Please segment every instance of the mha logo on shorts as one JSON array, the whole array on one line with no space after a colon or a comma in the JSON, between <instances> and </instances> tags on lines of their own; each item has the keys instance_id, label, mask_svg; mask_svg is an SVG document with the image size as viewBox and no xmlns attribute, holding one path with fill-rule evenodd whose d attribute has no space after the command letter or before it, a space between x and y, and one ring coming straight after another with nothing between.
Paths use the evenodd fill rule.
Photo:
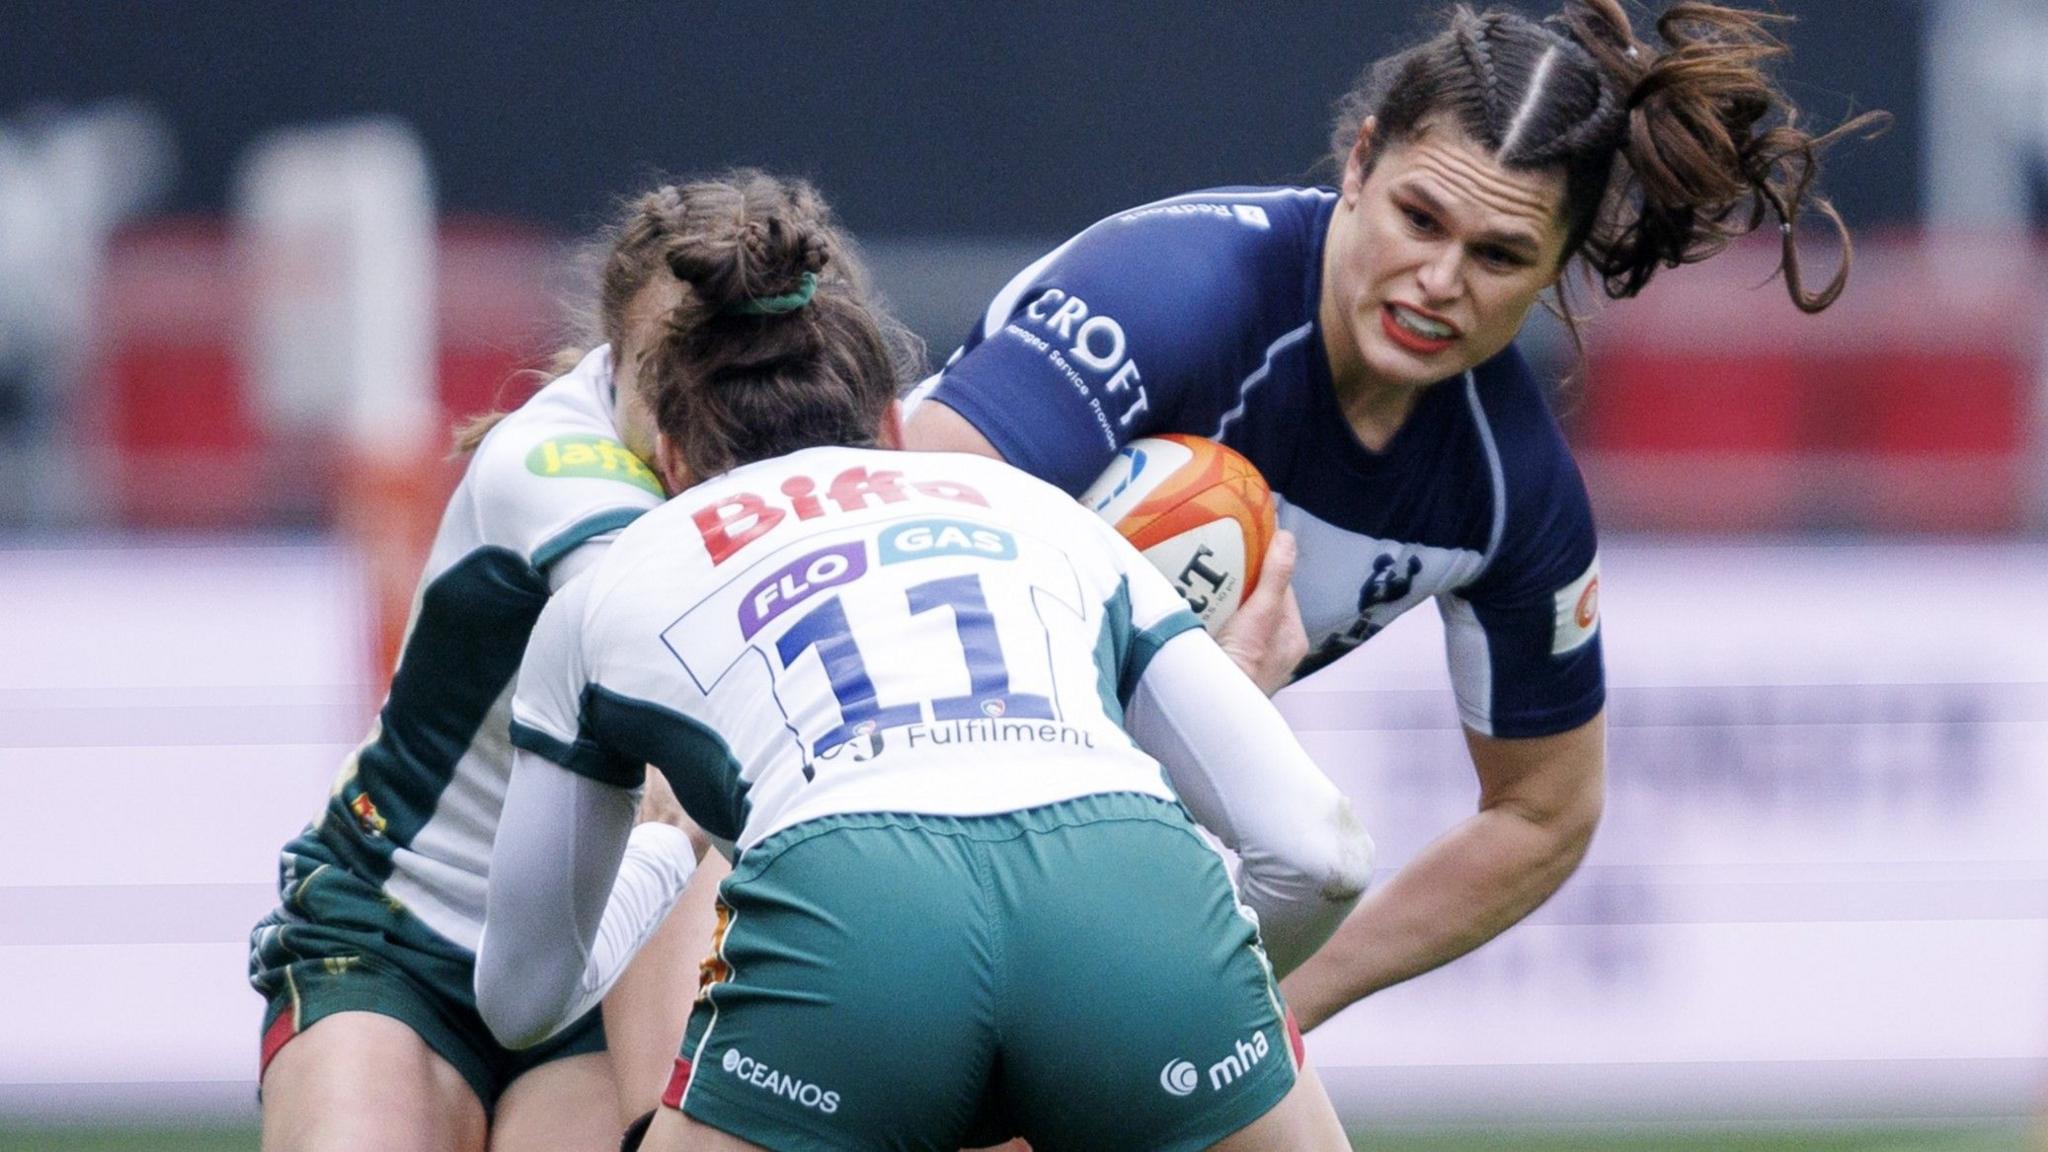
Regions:
<instances>
[{"instance_id":1,"label":"mha logo on shorts","mask_svg":"<svg viewBox=\"0 0 2048 1152\"><path fill-rule=\"evenodd\" d=\"M1207 1067L1207 1078L1212 1091L1221 1091L1246 1075L1270 1053L1271 1046L1262 1029L1245 1039L1236 1041L1232 1053ZM1161 1069L1159 1080L1161 1088L1169 1094L1178 1097L1185 1097L1194 1093L1199 1086L1201 1077L1195 1066L1186 1060L1174 1060Z\"/></svg>"},{"instance_id":2,"label":"mha logo on shorts","mask_svg":"<svg viewBox=\"0 0 2048 1152\"><path fill-rule=\"evenodd\" d=\"M827 1115L835 1114L841 1101L839 1094L773 1069L753 1058L746 1056L735 1048L726 1050L721 1060L721 1069L743 1082Z\"/></svg>"}]
</instances>

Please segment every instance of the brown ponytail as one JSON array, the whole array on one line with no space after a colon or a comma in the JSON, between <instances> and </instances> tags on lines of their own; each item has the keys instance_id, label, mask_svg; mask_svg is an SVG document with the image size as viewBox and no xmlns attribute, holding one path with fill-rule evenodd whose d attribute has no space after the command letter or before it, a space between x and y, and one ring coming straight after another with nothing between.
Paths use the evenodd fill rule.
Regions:
<instances>
[{"instance_id":1,"label":"brown ponytail","mask_svg":"<svg viewBox=\"0 0 2048 1152\"><path fill-rule=\"evenodd\" d=\"M720 179L682 185L662 219L664 266L689 289L671 314L641 380L661 431L677 446L691 474L700 478L810 446L872 444L890 402L916 371L916 343L874 301L850 242L836 227L822 198L807 184L743 169Z\"/></svg>"},{"instance_id":2,"label":"brown ponytail","mask_svg":"<svg viewBox=\"0 0 2048 1152\"><path fill-rule=\"evenodd\" d=\"M1779 226L1787 291L1798 308L1811 314L1827 308L1843 290L1853 254L1850 232L1832 204L1813 190L1821 150L1847 133L1881 130L1889 118L1881 112L1867 112L1816 136L1799 127L1797 110L1762 70L1789 50L1771 29L1790 18L1694 1L1673 5L1656 23L1665 50L1654 52L1637 45L1617 0L1574 0L1559 19L1572 38L1588 50L1618 85L1627 84L1626 123L1613 207L1587 241L1585 256L1614 298L1632 296L1647 283L1655 269L1704 260L1770 218ZM1811 209L1830 224L1842 243L1842 259L1828 283L1816 293L1806 291L1794 235L1802 209Z\"/></svg>"},{"instance_id":3,"label":"brown ponytail","mask_svg":"<svg viewBox=\"0 0 2048 1152\"><path fill-rule=\"evenodd\" d=\"M1852 254L1849 232L1833 206L1815 191L1820 151L1846 134L1881 130L1889 117L1870 111L1817 136L1799 127L1797 111L1764 70L1788 51L1771 29L1790 18L1693 0L1673 4L1657 21L1659 47L1638 40L1619 0L1565 0L1562 11L1541 24L1502 10L1452 9L1448 27L1427 42L1376 63L1340 104L1334 144L1340 164L1354 145L1365 116L1379 118L1370 161L1389 144L1411 140L1444 118L1512 168L1563 172L1567 260L1580 256L1613 299L1640 293L1658 269L1705 259L1772 218L1782 233L1781 267L1794 305L1810 313L1827 308L1844 288ZM1799 216L1808 210L1830 222L1842 242L1841 264L1820 291L1808 292L1794 239Z\"/></svg>"}]
</instances>

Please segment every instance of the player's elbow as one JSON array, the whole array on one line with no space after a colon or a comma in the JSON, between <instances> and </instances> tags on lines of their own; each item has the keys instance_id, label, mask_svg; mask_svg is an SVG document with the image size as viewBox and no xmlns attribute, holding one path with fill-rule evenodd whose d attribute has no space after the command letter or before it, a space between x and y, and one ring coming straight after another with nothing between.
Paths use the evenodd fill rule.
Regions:
<instances>
[{"instance_id":1,"label":"player's elbow","mask_svg":"<svg viewBox=\"0 0 2048 1152\"><path fill-rule=\"evenodd\" d=\"M1587 853L1604 811L1604 794L1598 788L1586 790L1551 821L1551 834L1554 856L1568 871L1574 870Z\"/></svg>"},{"instance_id":2,"label":"player's elbow","mask_svg":"<svg viewBox=\"0 0 2048 1152\"><path fill-rule=\"evenodd\" d=\"M1604 812L1604 793L1599 787L1587 787L1549 804L1522 810L1519 814L1537 833L1539 853L1546 871L1567 875L1574 871L1587 853Z\"/></svg>"},{"instance_id":3,"label":"player's elbow","mask_svg":"<svg viewBox=\"0 0 2048 1152\"><path fill-rule=\"evenodd\" d=\"M513 1051L530 1048L543 1042L557 1031L562 997L550 996L536 973L513 971L508 963L490 953L487 935L484 947L480 947L474 980L478 1014L499 1044Z\"/></svg>"},{"instance_id":4,"label":"player's elbow","mask_svg":"<svg viewBox=\"0 0 2048 1152\"><path fill-rule=\"evenodd\" d=\"M1331 904L1351 904L1361 897L1371 881L1376 847L1357 817L1348 798L1333 791L1319 813L1301 829L1301 834L1290 840L1280 862L1320 899Z\"/></svg>"}]
</instances>

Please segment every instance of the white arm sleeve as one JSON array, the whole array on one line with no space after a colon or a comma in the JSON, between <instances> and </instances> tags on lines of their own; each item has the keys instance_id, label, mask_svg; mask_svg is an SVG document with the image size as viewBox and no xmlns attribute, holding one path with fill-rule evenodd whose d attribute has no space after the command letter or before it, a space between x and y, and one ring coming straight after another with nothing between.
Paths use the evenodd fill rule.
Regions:
<instances>
[{"instance_id":1,"label":"white arm sleeve","mask_svg":"<svg viewBox=\"0 0 2048 1152\"><path fill-rule=\"evenodd\" d=\"M1240 893L1257 916L1268 955L1283 976L1309 957L1332 933L1361 897L1371 877L1374 846L1344 796L1309 757L1272 704L1204 633L1193 629L1167 641L1146 666L1126 713L1126 728L1142 749L1160 761L1175 789L1194 817L1241 858Z\"/></svg>"},{"instance_id":2,"label":"white arm sleeve","mask_svg":"<svg viewBox=\"0 0 2048 1152\"><path fill-rule=\"evenodd\" d=\"M475 986L479 1013L500 1043L517 1050L539 1044L598 1004L645 941L658 929L690 878L697 861L684 831L656 821L635 826L636 792L595 781L522 749L516 756L490 864L485 924L477 955Z\"/></svg>"}]
</instances>

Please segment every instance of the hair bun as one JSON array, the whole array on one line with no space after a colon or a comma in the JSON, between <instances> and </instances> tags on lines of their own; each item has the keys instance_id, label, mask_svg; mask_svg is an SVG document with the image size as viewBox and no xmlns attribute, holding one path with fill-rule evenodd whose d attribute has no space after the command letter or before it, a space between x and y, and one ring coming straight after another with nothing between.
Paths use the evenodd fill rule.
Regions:
<instances>
[{"instance_id":1,"label":"hair bun","mask_svg":"<svg viewBox=\"0 0 2048 1152\"><path fill-rule=\"evenodd\" d=\"M831 261L831 228L824 206L812 189L798 182L776 180L757 172L740 172L731 181L732 194L684 209L693 217L671 231L678 238L664 255L672 273L692 288L702 305L714 315L741 312L774 315L777 311L747 307L750 303L785 297L804 291L807 273L815 279Z\"/></svg>"}]
</instances>

